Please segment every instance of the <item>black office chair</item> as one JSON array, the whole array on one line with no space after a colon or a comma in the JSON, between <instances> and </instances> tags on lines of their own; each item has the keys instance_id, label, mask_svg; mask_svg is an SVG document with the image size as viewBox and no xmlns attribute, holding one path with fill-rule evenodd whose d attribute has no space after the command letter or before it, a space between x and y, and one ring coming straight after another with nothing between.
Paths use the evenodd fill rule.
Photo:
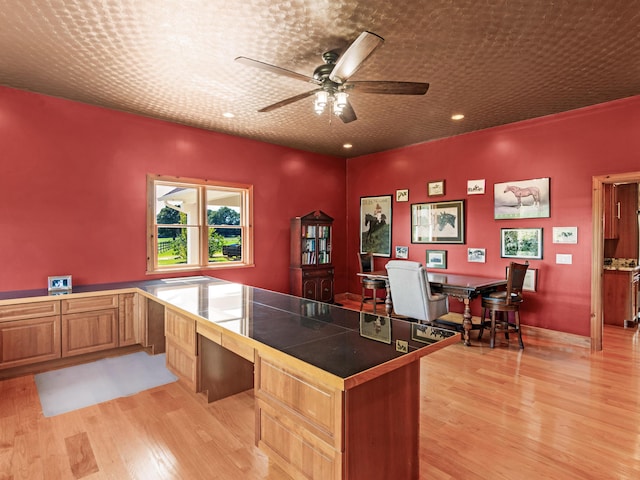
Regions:
<instances>
[{"instance_id":1,"label":"black office chair","mask_svg":"<svg viewBox=\"0 0 640 480\"><path fill-rule=\"evenodd\" d=\"M362 297L360 307L361 312L365 303L373 303L373 312L376 313L376 308L377 304L384 304L386 299L377 297L377 291L382 290L386 292L386 280L366 277L361 277ZM358 254L358 260L361 273L373 272L374 263L373 260L373 254L369 252L365 254ZM366 296L366 290L372 290L372 296Z\"/></svg>"},{"instance_id":2,"label":"black office chair","mask_svg":"<svg viewBox=\"0 0 640 480\"><path fill-rule=\"evenodd\" d=\"M509 332L517 332L520 348L524 350L524 346L521 334L520 322L519 307L523 300L522 291L525 277L528 266L528 262L521 264L511 262L509 268L506 290L494 292L482 298L483 315L482 316L478 338L480 341L484 329L489 322L490 334L490 348L494 348L496 331L496 328L500 328L504 331L506 340L509 340ZM513 322L509 317L509 313L513 313ZM490 313L490 323L487 319L487 313ZM495 318L500 314L499 319Z\"/></svg>"}]
</instances>

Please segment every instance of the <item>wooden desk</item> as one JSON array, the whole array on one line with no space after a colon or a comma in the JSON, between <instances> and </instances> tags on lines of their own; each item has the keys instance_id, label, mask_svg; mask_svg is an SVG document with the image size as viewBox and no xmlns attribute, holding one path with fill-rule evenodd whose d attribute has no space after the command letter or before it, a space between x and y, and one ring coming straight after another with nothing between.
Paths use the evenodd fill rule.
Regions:
<instances>
[{"instance_id":1,"label":"wooden desk","mask_svg":"<svg viewBox=\"0 0 640 480\"><path fill-rule=\"evenodd\" d=\"M463 322L463 340L465 345L470 346L470 338L469 333L472 327L470 305L470 300L477 297L491 292L507 284L507 280L487 277L456 274L444 274L428 272L428 277L431 288L433 292L446 294L451 297L455 298L464 303ZM371 278L384 279L386 282L386 293L385 308L387 315L391 315L393 310L391 293L386 270L373 271L375 272L359 273L358 275Z\"/></svg>"}]
</instances>

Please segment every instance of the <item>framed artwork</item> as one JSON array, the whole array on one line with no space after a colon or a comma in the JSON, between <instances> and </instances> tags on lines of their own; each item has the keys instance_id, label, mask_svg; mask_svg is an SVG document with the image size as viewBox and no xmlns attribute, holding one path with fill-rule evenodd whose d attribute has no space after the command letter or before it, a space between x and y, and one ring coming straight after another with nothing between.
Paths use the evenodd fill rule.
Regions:
<instances>
[{"instance_id":1,"label":"framed artwork","mask_svg":"<svg viewBox=\"0 0 640 480\"><path fill-rule=\"evenodd\" d=\"M494 185L494 219L541 218L550 217L550 193L549 178L538 178L529 180L498 183Z\"/></svg>"},{"instance_id":2,"label":"framed artwork","mask_svg":"<svg viewBox=\"0 0 640 480\"><path fill-rule=\"evenodd\" d=\"M528 268L525 274L525 277L523 285L523 290L527 291L531 291L535 292L537 289L537 269ZM509 270L509 266L506 266L506 276L508 279Z\"/></svg>"},{"instance_id":3,"label":"framed artwork","mask_svg":"<svg viewBox=\"0 0 640 480\"><path fill-rule=\"evenodd\" d=\"M537 259L542 259L543 253L543 228L503 228L501 231L501 258L508 258Z\"/></svg>"},{"instance_id":4,"label":"framed artwork","mask_svg":"<svg viewBox=\"0 0 640 480\"><path fill-rule=\"evenodd\" d=\"M441 196L445 195L445 180L439 180L437 181L428 182L427 187L427 192L428 196Z\"/></svg>"},{"instance_id":5,"label":"framed artwork","mask_svg":"<svg viewBox=\"0 0 640 480\"><path fill-rule=\"evenodd\" d=\"M409 198L409 191L408 189L405 189L401 190L397 190L396 193L396 202L408 202Z\"/></svg>"},{"instance_id":6,"label":"framed artwork","mask_svg":"<svg viewBox=\"0 0 640 480\"><path fill-rule=\"evenodd\" d=\"M447 269L447 252L444 250L426 250L426 268Z\"/></svg>"},{"instance_id":7,"label":"framed artwork","mask_svg":"<svg viewBox=\"0 0 640 480\"><path fill-rule=\"evenodd\" d=\"M552 241L556 244L578 244L578 236L577 227L553 227Z\"/></svg>"},{"instance_id":8,"label":"framed artwork","mask_svg":"<svg viewBox=\"0 0 640 480\"><path fill-rule=\"evenodd\" d=\"M485 194L485 182L484 178L479 180L467 180L467 195Z\"/></svg>"},{"instance_id":9,"label":"framed artwork","mask_svg":"<svg viewBox=\"0 0 640 480\"><path fill-rule=\"evenodd\" d=\"M465 231L464 200L457 200L455 201L415 204L411 205L411 243L454 243L465 244Z\"/></svg>"},{"instance_id":10,"label":"framed artwork","mask_svg":"<svg viewBox=\"0 0 640 480\"><path fill-rule=\"evenodd\" d=\"M468 256L468 262L475 263L486 263L486 249L482 248L467 248Z\"/></svg>"},{"instance_id":11,"label":"framed artwork","mask_svg":"<svg viewBox=\"0 0 640 480\"><path fill-rule=\"evenodd\" d=\"M391 194L382 196L368 197L361 197L360 204L360 253L372 252L374 256L391 257L391 240L392 198Z\"/></svg>"},{"instance_id":12,"label":"framed artwork","mask_svg":"<svg viewBox=\"0 0 640 480\"><path fill-rule=\"evenodd\" d=\"M360 335L366 338L391 345L391 319L383 316L379 316L362 312L360 312Z\"/></svg>"},{"instance_id":13,"label":"framed artwork","mask_svg":"<svg viewBox=\"0 0 640 480\"><path fill-rule=\"evenodd\" d=\"M408 257L408 247L404 246L396 246L395 249L395 257L398 259L407 259Z\"/></svg>"},{"instance_id":14,"label":"framed artwork","mask_svg":"<svg viewBox=\"0 0 640 480\"><path fill-rule=\"evenodd\" d=\"M48 276L48 292L63 291L68 291L72 289L72 275L67 275L63 276Z\"/></svg>"}]
</instances>

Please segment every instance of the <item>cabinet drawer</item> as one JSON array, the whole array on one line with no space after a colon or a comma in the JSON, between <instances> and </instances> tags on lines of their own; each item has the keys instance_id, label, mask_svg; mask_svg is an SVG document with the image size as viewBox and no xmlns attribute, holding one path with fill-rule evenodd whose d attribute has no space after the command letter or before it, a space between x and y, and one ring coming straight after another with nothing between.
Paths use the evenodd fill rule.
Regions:
<instances>
[{"instance_id":1,"label":"cabinet drawer","mask_svg":"<svg viewBox=\"0 0 640 480\"><path fill-rule=\"evenodd\" d=\"M258 437L258 446L295 478L318 479L329 480L342 478L341 474L342 466L342 454L303 430L298 429L287 417L283 417L270 407L258 401L256 425Z\"/></svg>"},{"instance_id":2,"label":"cabinet drawer","mask_svg":"<svg viewBox=\"0 0 640 480\"><path fill-rule=\"evenodd\" d=\"M303 270L302 274L303 278L326 277L331 277L334 273L332 268L330 269L321 269L307 270Z\"/></svg>"},{"instance_id":3,"label":"cabinet drawer","mask_svg":"<svg viewBox=\"0 0 640 480\"><path fill-rule=\"evenodd\" d=\"M256 395L260 398L272 404L286 407L285 412L299 421L303 421L309 430L337 449L341 450L342 392L331 387L323 385L299 372L264 357L258 356L257 378L255 383Z\"/></svg>"},{"instance_id":4,"label":"cabinet drawer","mask_svg":"<svg viewBox=\"0 0 640 480\"><path fill-rule=\"evenodd\" d=\"M95 296L75 298L66 299L62 300L62 314L101 310L111 308L118 308L119 304L118 299L118 295L103 295L101 296Z\"/></svg>"},{"instance_id":5,"label":"cabinet drawer","mask_svg":"<svg viewBox=\"0 0 640 480\"><path fill-rule=\"evenodd\" d=\"M60 335L60 316L52 316L0 323L0 369L25 365L60 358L61 354Z\"/></svg>"},{"instance_id":6,"label":"cabinet drawer","mask_svg":"<svg viewBox=\"0 0 640 480\"><path fill-rule=\"evenodd\" d=\"M118 312L114 309L70 314L62 316L62 356L66 357L118 347Z\"/></svg>"},{"instance_id":7,"label":"cabinet drawer","mask_svg":"<svg viewBox=\"0 0 640 480\"><path fill-rule=\"evenodd\" d=\"M56 301L50 301L27 303L0 306L0 321L7 321L23 319L56 315L60 314L60 300Z\"/></svg>"},{"instance_id":8,"label":"cabinet drawer","mask_svg":"<svg viewBox=\"0 0 640 480\"><path fill-rule=\"evenodd\" d=\"M186 352L178 345L168 338L166 342L166 364L168 369L177 376L194 392L198 392L197 378L198 380L198 358L196 355Z\"/></svg>"},{"instance_id":9,"label":"cabinet drawer","mask_svg":"<svg viewBox=\"0 0 640 480\"><path fill-rule=\"evenodd\" d=\"M193 355L197 355L196 321L192 319L183 316L169 309L165 309L165 334L168 340L170 340L188 353Z\"/></svg>"}]
</instances>

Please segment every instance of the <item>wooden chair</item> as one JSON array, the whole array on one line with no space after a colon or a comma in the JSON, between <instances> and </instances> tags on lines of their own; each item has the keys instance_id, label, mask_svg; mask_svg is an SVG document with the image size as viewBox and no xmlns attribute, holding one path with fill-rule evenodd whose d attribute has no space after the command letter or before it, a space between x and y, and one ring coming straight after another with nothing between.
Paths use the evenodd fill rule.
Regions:
<instances>
[{"instance_id":1,"label":"wooden chair","mask_svg":"<svg viewBox=\"0 0 640 480\"><path fill-rule=\"evenodd\" d=\"M480 340L484 330L487 326L487 313L490 313L490 348L494 348L496 331L497 327L501 327L505 334L505 338L509 340L509 332L517 332L520 348L524 349L521 333L519 307L523 300L522 291L525 277L528 266L528 262L522 264L511 262L509 268L506 290L494 292L482 298L482 305L483 311L478 338ZM510 313L513 313L513 322L509 317ZM499 313L500 319L496 318Z\"/></svg>"},{"instance_id":2,"label":"wooden chair","mask_svg":"<svg viewBox=\"0 0 640 480\"><path fill-rule=\"evenodd\" d=\"M427 272L419 262L400 260L391 260L386 265L394 311L397 314L417 320L421 323L436 324L439 317L446 315L449 311L448 299L447 295L431 293Z\"/></svg>"},{"instance_id":3,"label":"wooden chair","mask_svg":"<svg viewBox=\"0 0 640 480\"><path fill-rule=\"evenodd\" d=\"M385 302L384 298L377 298L377 291L379 290L386 291L386 281L382 279L371 278L367 277L361 277L362 297L360 307L361 312L364 304L369 302L373 303L373 312L376 313L376 307L378 303L383 304ZM358 260L361 273L373 272L374 269L373 254L369 252L365 254L358 254ZM366 291L371 290L373 294L370 296L366 296Z\"/></svg>"}]
</instances>

